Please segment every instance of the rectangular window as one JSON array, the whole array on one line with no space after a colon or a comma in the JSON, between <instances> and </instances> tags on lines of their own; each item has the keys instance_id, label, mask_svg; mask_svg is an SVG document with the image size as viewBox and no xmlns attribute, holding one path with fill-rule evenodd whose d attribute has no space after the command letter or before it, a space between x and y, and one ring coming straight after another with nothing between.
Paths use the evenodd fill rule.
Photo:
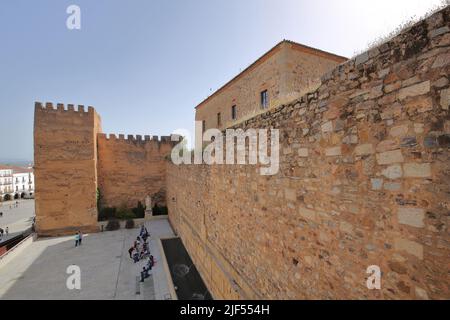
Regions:
<instances>
[{"instance_id":1,"label":"rectangular window","mask_svg":"<svg viewBox=\"0 0 450 320\"><path fill-rule=\"evenodd\" d=\"M268 98L268 92L269 91L265 90L261 92L261 107L264 109L268 108L269 103Z\"/></svg>"},{"instance_id":2,"label":"rectangular window","mask_svg":"<svg viewBox=\"0 0 450 320\"><path fill-rule=\"evenodd\" d=\"M220 127L221 125L221 113L217 113L217 126Z\"/></svg>"},{"instance_id":3,"label":"rectangular window","mask_svg":"<svg viewBox=\"0 0 450 320\"><path fill-rule=\"evenodd\" d=\"M206 130L206 122L204 119L202 122L202 132L205 132Z\"/></svg>"},{"instance_id":4,"label":"rectangular window","mask_svg":"<svg viewBox=\"0 0 450 320\"><path fill-rule=\"evenodd\" d=\"M231 114L232 120L236 120L237 119L236 106L237 105L235 105L231 107Z\"/></svg>"}]
</instances>

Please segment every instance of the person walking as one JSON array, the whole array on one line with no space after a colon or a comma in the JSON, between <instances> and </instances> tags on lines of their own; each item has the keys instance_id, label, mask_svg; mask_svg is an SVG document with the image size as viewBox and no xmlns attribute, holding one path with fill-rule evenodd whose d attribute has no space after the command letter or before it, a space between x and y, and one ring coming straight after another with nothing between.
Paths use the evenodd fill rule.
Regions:
<instances>
[{"instance_id":1,"label":"person walking","mask_svg":"<svg viewBox=\"0 0 450 320\"><path fill-rule=\"evenodd\" d=\"M130 258L133 259L133 258L132 254L134 250L134 246L132 247L128 250L128 251Z\"/></svg>"},{"instance_id":2,"label":"person walking","mask_svg":"<svg viewBox=\"0 0 450 320\"><path fill-rule=\"evenodd\" d=\"M81 247L82 243L83 235L81 231L78 231L79 239L78 243Z\"/></svg>"},{"instance_id":3,"label":"person walking","mask_svg":"<svg viewBox=\"0 0 450 320\"><path fill-rule=\"evenodd\" d=\"M78 231L75 235L75 247L77 247L78 246L80 237Z\"/></svg>"},{"instance_id":4,"label":"person walking","mask_svg":"<svg viewBox=\"0 0 450 320\"><path fill-rule=\"evenodd\" d=\"M8 237L9 231L9 227L7 226L5 230L6 237Z\"/></svg>"}]
</instances>

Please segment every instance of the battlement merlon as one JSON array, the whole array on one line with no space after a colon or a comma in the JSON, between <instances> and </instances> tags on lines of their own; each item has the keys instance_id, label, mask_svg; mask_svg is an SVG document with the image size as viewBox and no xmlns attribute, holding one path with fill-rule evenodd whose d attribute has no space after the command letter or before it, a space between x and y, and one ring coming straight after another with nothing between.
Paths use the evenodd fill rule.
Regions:
<instances>
[{"instance_id":1,"label":"battlement merlon","mask_svg":"<svg viewBox=\"0 0 450 320\"><path fill-rule=\"evenodd\" d=\"M55 122L62 121L70 121L69 119L79 119L80 117L92 125L92 129L97 133L102 131L101 121L101 117L96 111L94 107L88 105L87 112L84 105L79 105L69 104L65 105L62 103L57 103L56 106L50 102L43 103L39 102L35 102L35 128L42 120L47 121ZM79 120L72 120L77 121Z\"/></svg>"},{"instance_id":2,"label":"battlement merlon","mask_svg":"<svg viewBox=\"0 0 450 320\"><path fill-rule=\"evenodd\" d=\"M87 111L86 113L84 105L77 105L77 109L75 109L75 105L73 104L67 104L67 107L65 104L61 103L57 103L55 108L53 103L49 102L44 103L40 102L35 102L35 111L66 112L82 113L85 114L96 113L95 108L91 106L88 106Z\"/></svg>"},{"instance_id":3,"label":"battlement merlon","mask_svg":"<svg viewBox=\"0 0 450 320\"><path fill-rule=\"evenodd\" d=\"M162 136L161 137L157 136L143 135L145 136L139 135L127 135L123 134L115 135L117 134L112 134L98 133L98 139L109 141L118 141L138 143L143 143L141 144L150 143L168 144L175 145L180 141L175 138L173 140L172 137L178 137L178 135Z\"/></svg>"}]
</instances>

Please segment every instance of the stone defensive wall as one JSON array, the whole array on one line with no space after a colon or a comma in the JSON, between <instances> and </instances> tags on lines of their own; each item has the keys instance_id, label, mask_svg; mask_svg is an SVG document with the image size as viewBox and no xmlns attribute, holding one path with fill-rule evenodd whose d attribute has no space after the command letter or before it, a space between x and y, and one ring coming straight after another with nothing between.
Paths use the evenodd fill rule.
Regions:
<instances>
[{"instance_id":1,"label":"stone defensive wall","mask_svg":"<svg viewBox=\"0 0 450 320\"><path fill-rule=\"evenodd\" d=\"M43 104L36 101L35 108L34 137L35 182L36 220L36 228L39 235L58 235L74 233L79 230L86 232L97 231L97 208L95 191L97 187L97 132L101 131L101 121L93 107L89 107L86 113L84 106L79 106L75 111L75 106L70 104L66 107L62 104L57 104L56 108L50 103Z\"/></svg>"},{"instance_id":2,"label":"stone defensive wall","mask_svg":"<svg viewBox=\"0 0 450 320\"><path fill-rule=\"evenodd\" d=\"M235 128L280 128L280 169L277 175L262 176L255 165L176 165L169 163L167 170L167 199L171 224L180 236L214 298L327 299L450 299L448 270L450 251L449 221L450 203L450 119L449 115L450 91L448 75L450 70L450 8L446 8L406 29L388 41L340 65L324 76L320 87L297 100L245 121ZM381 289L369 290L366 284L368 266L377 265L381 270Z\"/></svg>"},{"instance_id":3,"label":"stone defensive wall","mask_svg":"<svg viewBox=\"0 0 450 320\"><path fill-rule=\"evenodd\" d=\"M36 231L41 236L52 236L72 234L79 230L86 232L98 232L98 213L97 190L100 191L102 206L133 208L137 206L139 200L144 206L148 195L154 204L166 206L166 157L170 155L173 144L171 137L127 136L106 135L102 133L100 117L92 107L88 107L87 112L83 106L57 104L56 108L50 103L35 103L34 141L36 189L35 193Z\"/></svg>"},{"instance_id":4,"label":"stone defensive wall","mask_svg":"<svg viewBox=\"0 0 450 320\"><path fill-rule=\"evenodd\" d=\"M165 163L169 155L174 144L171 140L171 136L147 136L118 135L110 134L109 137L105 134L98 134L98 151L99 155L98 170L99 187L102 197L102 206L109 207L136 207L139 200L144 206L147 195L153 202L161 206L166 206L165 200L166 190L165 184L166 178L166 167Z\"/></svg>"}]
</instances>

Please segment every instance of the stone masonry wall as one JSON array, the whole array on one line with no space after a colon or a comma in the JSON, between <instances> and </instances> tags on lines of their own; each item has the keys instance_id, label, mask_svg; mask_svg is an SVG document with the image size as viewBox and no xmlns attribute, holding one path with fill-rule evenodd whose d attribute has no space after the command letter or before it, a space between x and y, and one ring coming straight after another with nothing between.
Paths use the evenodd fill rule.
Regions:
<instances>
[{"instance_id":1,"label":"stone masonry wall","mask_svg":"<svg viewBox=\"0 0 450 320\"><path fill-rule=\"evenodd\" d=\"M35 193L36 203L36 228L39 235L59 235L73 233L78 230L89 232L97 231L97 219L96 196L97 180L96 176L97 148L96 138L97 132L101 130L100 118L91 106L86 113L83 106L78 106L78 111L70 104L66 110L63 104L58 104L55 110L50 102L45 107L38 101L35 106L34 141L35 177L36 189Z\"/></svg>"},{"instance_id":2,"label":"stone masonry wall","mask_svg":"<svg viewBox=\"0 0 450 320\"><path fill-rule=\"evenodd\" d=\"M241 128L280 128L280 172L273 176L260 176L257 166L220 165L216 166L168 164L167 178L169 217L213 295L217 298L341 299L450 299L448 270L450 253L449 221L450 205L450 119L449 115L450 89L448 76L450 69L450 8L446 7L385 43L339 66L322 78L322 85L316 90L289 104L281 106L242 123ZM366 286L366 268L377 264L382 270L381 290L369 290Z\"/></svg>"},{"instance_id":3,"label":"stone masonry wall","mask_svg":"<svg viewBox=\"0 0 450 320\"><path fill-rule=\"evenodd\" d=\"M98 156L99 160L98 167L99 188L102 196L102 206L113 207L117 208L124 206L129 208L137 206L138 200L145 206L145 199L147 195L151 197L158 193L157 198L161 199L158 204L165 205L165 196L166 190L165 181L166 173L165 158L170 155L173 144L170 140L170 137L161 137L160 141L157 136L151 138L145 135L144 139L140 136L128 136L126 139L124 135L115 136L110 134L109 138L104 134L98 134Z\"/></svg>"}]
</instances>

